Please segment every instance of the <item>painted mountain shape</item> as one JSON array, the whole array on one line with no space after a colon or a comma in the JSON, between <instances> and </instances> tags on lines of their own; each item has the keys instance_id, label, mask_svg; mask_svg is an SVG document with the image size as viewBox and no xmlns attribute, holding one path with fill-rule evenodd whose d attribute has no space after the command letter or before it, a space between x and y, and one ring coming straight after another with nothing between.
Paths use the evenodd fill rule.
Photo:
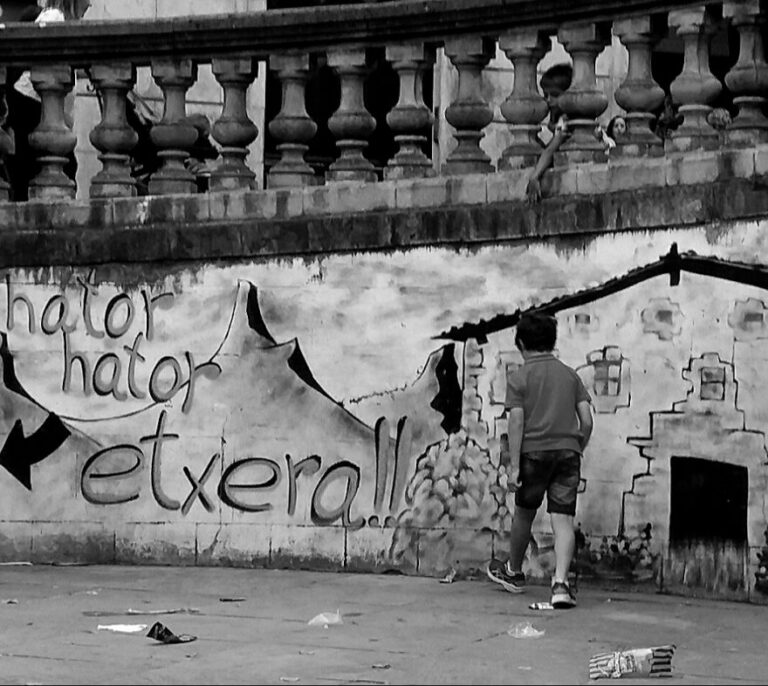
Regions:
<instances>
[{"instance_id":1,"label":"painted mountain shape","mask_svg":"<svg viewBox=\"0 0 768 686\"><path fill-rule=\"evenodd\" d=\"M410 424L413 444L420 450L426 445L434 443L459 430L462 410L462 391L458 378L458 366L456 362L456 345L447 344L432 352L416 379L405 387L382 392L355 399L347 403L362 420L372 423L380 416L392 418L407 417Z\"/></svg>"}]
</instances>

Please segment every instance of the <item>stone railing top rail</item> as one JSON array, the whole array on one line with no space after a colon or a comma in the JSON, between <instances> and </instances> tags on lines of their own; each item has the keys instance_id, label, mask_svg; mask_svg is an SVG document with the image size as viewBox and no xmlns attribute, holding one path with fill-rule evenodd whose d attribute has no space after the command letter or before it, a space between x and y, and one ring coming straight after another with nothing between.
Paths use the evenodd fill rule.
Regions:
<instances>
[{"instance_id":1,"label":"stone railing top rail","mask_svg":"<svg viewBox=\"0 0 768 686\"><path fill-rule=\"evenodd\" d=\"M87 201L0 203L0 268L172 262L288 256L353 251L375 251L441 245L466 247L485 242L543 240L555 236L584 240L599 233L701 225L716 226L725 221L768 217L768 143L747 149L674 153L665 157L622 160L553 169L543 180L545 199L533 207L524 202L528 170L389 181L374 184L338 183L317 187L104 199Z\"/></svg>"},{"instance_id":2,"label":"stone railing top rail","mask_svg":"<svg viewBox=\"0 0 768 686\"><path fill-rule=\"evenodd\" d=\"M713 4L710 0L396 0L391 2L269 11L252 13L154 19L108 20L35 25L19 23L0 24L0 64L25 66L58 62L86 66L98 62L130 61L135 64L149 63L151 59L175 56L201 56L206 58L237 54L263 56L293 50L317 50L340 45L380 45L407 40L441 41L450 36L473 34L495 36L509 29L531 26L551 27L563 23L611 20L615 18Z\"/></svg>"}]
</instances>

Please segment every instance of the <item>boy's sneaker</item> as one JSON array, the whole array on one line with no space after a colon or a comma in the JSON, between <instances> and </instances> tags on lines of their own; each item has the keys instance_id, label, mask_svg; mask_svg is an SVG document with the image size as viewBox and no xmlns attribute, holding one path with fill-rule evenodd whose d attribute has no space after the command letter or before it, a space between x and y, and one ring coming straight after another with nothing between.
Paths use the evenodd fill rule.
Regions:
<instances>
[{"instance_id":1,"label":"boy's sneaker","mask_svg":"<svg viewBox=\"0 0 768 686\"><path fill-rule=\"evenodd\" d=\"M570 586L567 582L557 581L553 580L551 587L551 604L556 609L567 609L575 607L576 601Z\"/></svg>"},{"instance_id":2,"label":"boy's sneaker","mask_svg":"<svg viewBox=\"0 0 768 686\"><path fill-rule=\"evenodd\" d=\"M486 566L486 572L488 577L494 582L499 584L506 590L512 593L522 593L525 589L526 580L524 575L521 571L515 572L510 571L508 564L496 559L492 559Z\"/></svg>"}]
</instances>

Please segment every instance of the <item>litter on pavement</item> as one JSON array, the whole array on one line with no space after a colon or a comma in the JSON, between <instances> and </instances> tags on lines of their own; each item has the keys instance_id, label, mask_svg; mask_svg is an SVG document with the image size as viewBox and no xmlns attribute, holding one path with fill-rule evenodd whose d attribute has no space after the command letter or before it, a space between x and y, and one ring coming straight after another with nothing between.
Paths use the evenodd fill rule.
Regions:
<instances>
[{"instance_id":1,"label":"litter on pavement","mask_svg":"<svg viewBox=\"0 0 768 686\"><path fill-rule=\"evenodd\" d=\"M440 583L448 584L452 583L456 580L458 572L454 567L446 575L446 576L440 579Z\"/></svg>"},{"instance_id":2,"label":"litter on pavement","mask_svg":"<svg viewBox=\"0 0 768 686\"><path fill-rule=\"evenodd\" d=\"M101 625L101 624L97 626L97 630L105 630L120 633L135 633L143 631L147 628L147 624L123 624Z\"/></svg>"},{"instance_id":3,"label":"litter on pavement","mask_svg":"<svg viewBox=\"0 0 768 686\"><path fill-rule=\"evenodd\" d=\"M317 615L308 621L308 625L313 626L321 626L326 629L330 625L343 624L343 620L338 609L335 613L331 612L324 612Z\"/></svg>"},{"instance_id":4,"label":"litter on pavement","mask_svg":"<svg viewBox=\"0 0 768 686\"><path fill-rule=\"evenodd\" d=\"M545 601L543 602L534 602L529 605L529 609L534 610L540 611L545 610L554 610L555 608L550 601Z\"/></svg>"},{"instance_id":5,"label":"litter on pavement","mask_svg":"<svg viewBox=\"0 0 768 686\"><path fill-rule=\"evenodd\" d=\"M135 610L130 608L124 613L128 615L154 615L177 614L181 614L185 613L192 614L197 614L201 611L197 608L177 608L158 610Z\"/></svg>"},{"instance_id":6,"label":"litter on pavement","mask_svg":"<svg viewBox=\"0 0 768 686\"><path fill-rule=\"evenodd\" d=\"M514 638L539 638L545 634L545 630L536 629L530 622L520 622L509 627L507 633Z\"/></svg>"},{"instance_id":7,"label":"litter on pavement","mask_svg":"<svg viewBox=\"0 0 768 686\"><path fill-rule=\"evenodd\" d=\"M672 659L676 646L671 644L655 647L624 650L594 655L589 662L589 679L632 677L647 677L668 676L672 671Z\"/></svg>"},{"instance_id":8,"label":"litter on pavement","mask_svg":"<svg viewBox=\"0 0 768 686\"><path fill-rule=\"evenodd\" d=\"M160 622L155 622L146 635L146 637L154 639L165 644L176 644L192 642L198 637L187 634L176 634Z\"/></svg>"}]
</instances>

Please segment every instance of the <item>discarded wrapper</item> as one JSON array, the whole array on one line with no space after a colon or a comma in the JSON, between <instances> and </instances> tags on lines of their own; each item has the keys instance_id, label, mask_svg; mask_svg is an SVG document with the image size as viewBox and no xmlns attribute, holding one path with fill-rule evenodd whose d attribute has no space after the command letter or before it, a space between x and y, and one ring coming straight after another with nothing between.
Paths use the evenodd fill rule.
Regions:
<instances>
[{"instance_id":1,"label":"discarded wrapper","mask_svg":"<svg viewBox=\"0 0 768 686\"><path fill-rule=\"evenodd\" d=\"M120 624L102 625L97 625L97 630L105 630L120 633L137 633L145 630L147 626L146 624Z\"/></svg>"},{"instance_id":2,"label":"discarded wrapper","mask_svg":"<svg viewBox=\"0 0 768 686\"><path fill-rule=\"evenodd\" d=\"M331 612L324 612L317 615L307 622L309 626L322 626L324 629L333 624L343 624L339 609L335 613Z\"/></svg>"},{"instance_id":3,"label":"discarded wrapper","mask_svg":"<svg viewBox=\"0 0 768 686\"><path fill-rule=\"evenodd\" d=\"M186 634L177 635L160 622L155 622L150 629L146 636L166 644L172 644L187 643L196 640L197 637Z\"/></svg>"},{"instance_id":4,"label":"discarded wrapper","mask_svg":"<svg viewBox=\"0 0 768 686\"><path fill-rule=\"evenodd\" d=\"M631 649L594 655L589 662L589 679L610 678L620 678L625 676L642 677L653 677L671 674L672 668L672 659L676 646L672 644L661 646L637 649Z\"/></svg>"},{"instance_id":5,"label":"discarded wrapper","mask_svg":"<svg viewBox=\"0 0 768 686\"><path fill-rule=\"evenodd\" d=\"M444 577L440 579L440 583L447 584L452 583L456 580L458 573L455 568L451 568L451 569Z\"/></svg>"},{"instance_id":6,"label":"discarded wrapper","mask_svg":"<svg viewBox=\"0 0 768 686\"><path fill-rule=\"evenodd\" d=\"M534 602L529 605L529 609L541 611L546 609L546 611L555 609L551 602L547 601L542 601L538 602Z\"/></svg>"}]
</instances>

